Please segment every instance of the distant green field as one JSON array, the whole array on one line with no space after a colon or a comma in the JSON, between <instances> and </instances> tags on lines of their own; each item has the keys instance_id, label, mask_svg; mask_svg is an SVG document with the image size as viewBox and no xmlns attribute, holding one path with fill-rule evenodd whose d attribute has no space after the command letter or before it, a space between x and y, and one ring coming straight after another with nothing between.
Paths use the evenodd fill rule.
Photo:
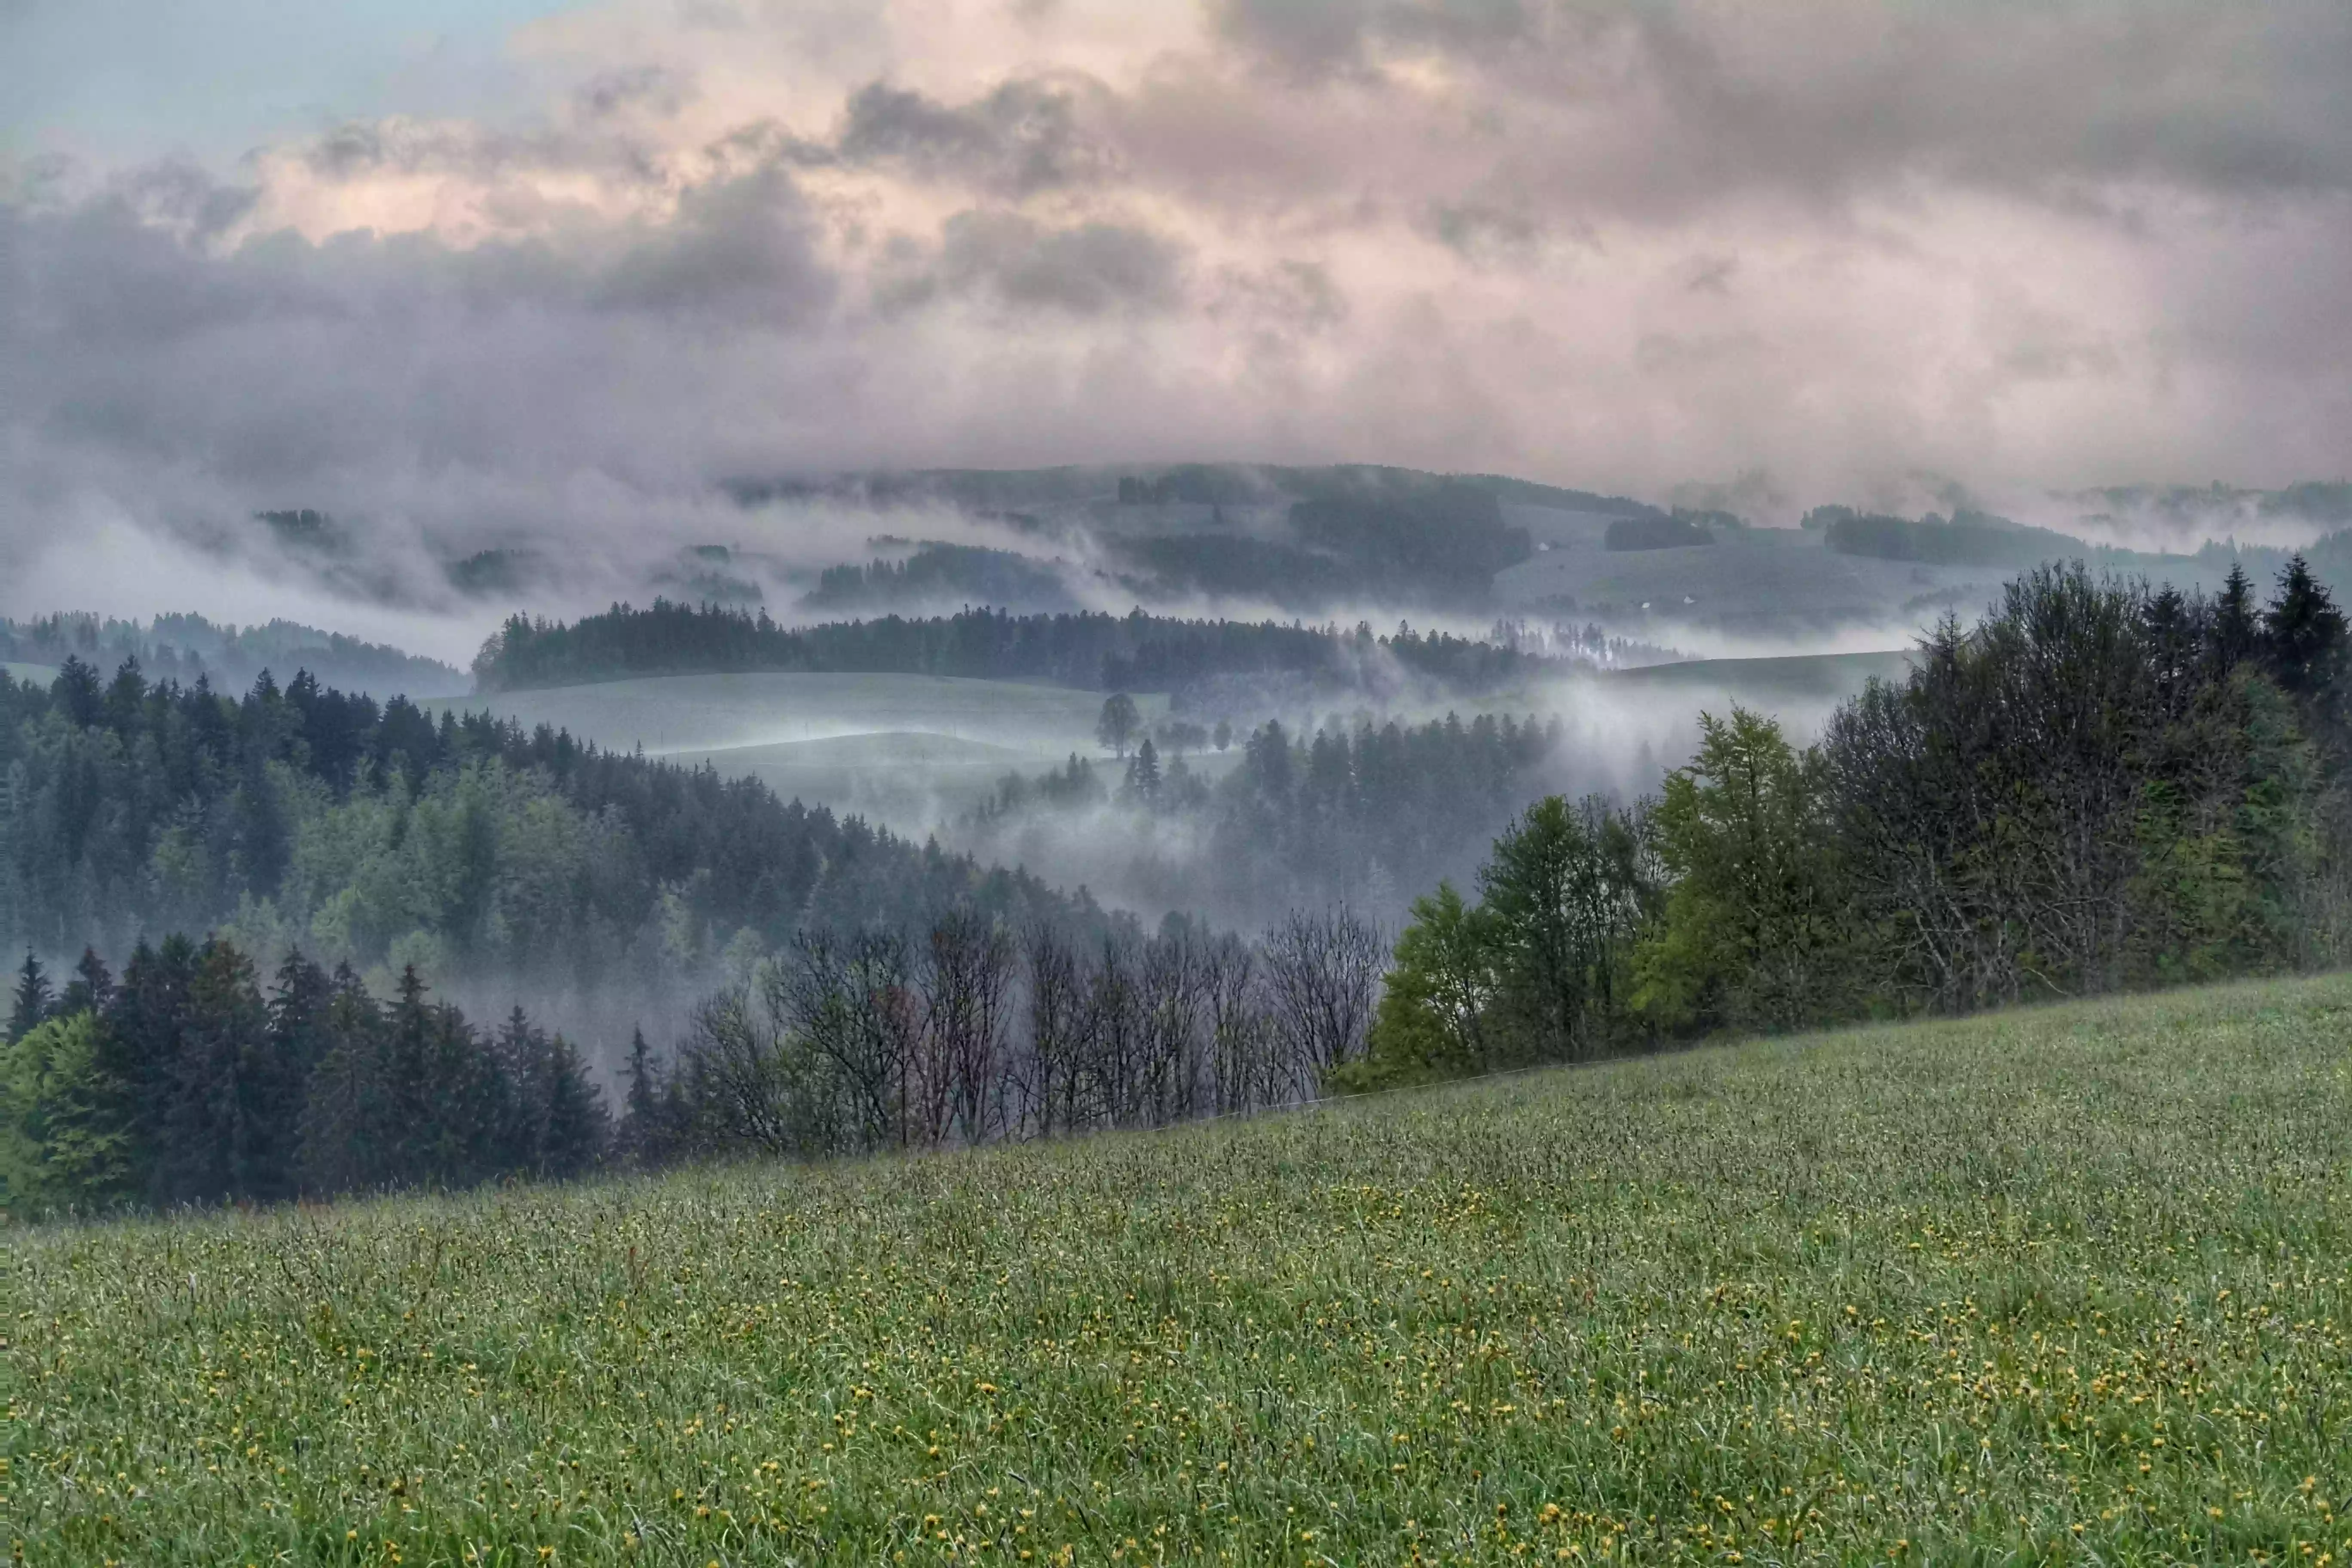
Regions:
<instances>
[{"instance_id":1,"label":"distant green field","mask_svg":"<svg viewBox=\"0 0 2352 1568\"><path fill-rule=\"evenodd\" d=\"M548 723L608 748L645 750L688 764L709 762L724 772L761 776L783 795L912 822L945 805L961 810L1008 772L1035 773L1062 763L1070 753L1097 754L1094 731L1104 700L1103 693L1013 682L898 675L773 673L656 678L426 702L426 710L486 710L531 725ZM1166 715L1165 695L1136 698L1148 723Z\"/></svg>"},{"instance_id":2,"label":"distant green field","mask_svg":"<svg viewBox=\"0 0 2352 1568\"><path fill-rule=\"evenodd\" d=\"M0 670L4 670L11 679L22 682L31 682L46 686L53 682L58 672L56 667L26 663L0 662Z\"/></svg>"},{"instance_id":3,"label":"distant green field","mask_svg":"<svg viewBox=\"0 0 2352 1568\"><path fill-rule=\"evenodd\" d=\"M1907 649L1735 659L1710 659L1657 665L1611 672L1605 679L1614 686L1680 693L1726 692L1757 700L1819 699L1835 700L1859 692L1871 678L1898 680L1907 672L1911 657Z\"/></svg>"},{"instance_id":4,"label":"distant green field","mask_svg":"<svg viewBox=\"0 0 2352 1568\"><path fill-rule=\"evenodd\" d=\"M18 1234L0 1274L4 1526L30 1563L608 1563L1658 1562L2342 1562L2352 1548L2352 980L2330 977L1748 1045L1160 1134L814 1169L751 1165L579 1187Z\"/></svg>"}]
</instances>

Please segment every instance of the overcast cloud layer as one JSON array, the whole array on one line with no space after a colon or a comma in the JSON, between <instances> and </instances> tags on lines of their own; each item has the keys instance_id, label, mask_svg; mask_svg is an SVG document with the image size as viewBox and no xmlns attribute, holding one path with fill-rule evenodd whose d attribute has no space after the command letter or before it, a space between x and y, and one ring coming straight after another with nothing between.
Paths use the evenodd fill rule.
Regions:
<instances>
[{"instance_id":1,"label":"overcast cloud layer","mask_svg":"<svg viewBox=\"0 0 2352 1568\"><path fill-rule=\"evenodd\" d=\"M447 543L562 530L598 549L639 529L696 529L713 477L787 469L1197 458L1370 461L1496 470L1633 494L1738 480L1781 505L1901 497L1936 476L1994 495L2126 480L2280 484L2352 469L2352 11L2343 1L1750 5L1728 0L614 0L527 23L504 41L498 110L320 121L222 163L90 153L38 124L8 125L0 176L0 612L107 559L131 576L158 528L197 542L260 506L319 506ZM404 68L416 104L446 103L427 59ZM56 0L0 0L0 55L8 31Z\"/></svg>"}]
</instances>

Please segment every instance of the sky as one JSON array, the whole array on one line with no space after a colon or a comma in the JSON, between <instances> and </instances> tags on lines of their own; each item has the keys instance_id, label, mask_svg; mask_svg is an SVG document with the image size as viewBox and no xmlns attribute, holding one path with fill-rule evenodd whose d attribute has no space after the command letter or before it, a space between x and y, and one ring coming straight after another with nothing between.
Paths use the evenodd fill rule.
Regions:
<instances>
[{"instance_id":1,"label":"sky","mask_svg":"<svg viewBox=\"0 0 2352 1568\"><path fill-rule=\"evenodd\" d=\"M1828 500L1895 506L1959 489L2000 501L2093 484L2334 480L2352 466L2352 8L2339 0L467 0L306 5L285 0L0 0L0 613L81 575L153 574L262 507L321 506L402 539L608 538L699 516L719 477L854 468L1182 460L1370 461L1497 472L1644 497L1721 495L1772 518Z\"/></svg>"}]
</instances>

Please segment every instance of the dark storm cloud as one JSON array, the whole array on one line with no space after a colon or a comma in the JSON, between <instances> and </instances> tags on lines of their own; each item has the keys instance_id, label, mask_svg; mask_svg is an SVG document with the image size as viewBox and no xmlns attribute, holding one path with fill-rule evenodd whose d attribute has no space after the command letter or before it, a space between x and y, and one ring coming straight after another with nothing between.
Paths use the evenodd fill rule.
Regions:
<instances>
[{"instance_id":1,"label":"dark storm cloud","mask_svg":"<svg viewBox=\"0 0 2352 1568\"><path fill-rule=\"evenodd\" d=\"M854 166L895 165L919 178L1003 193L1016 197L1103 180L1117 173L1113 155L1081 123L1080 95L1099 96L1100 89L1079 81L1007 80L974 101L953 106L885 82L870 82L850 97L840 135L830 148L811 150L816 156Z\"/></svg>"},{"instance_id":2,"label":"dark storm cloud","mask_svg":"<svg viewBox=\"0 0 2352 1568\"><path fill-rule=\"evenodd\" d=\"M942 296L982 296L1022 313L1045 311L1087 318L1124 311L1159 312L1175 309L1182 299L1183 250L1175 242L1141 226L1110 220L1050 227L1017 212L997 209L960 212L944 223L935 252L904 259L912 263L888 282L885 303L900 310Z\"/></svg>"},{"instance_id":3,"label":"dark storm cloud","mask_svg":"<svg viewBox=\"0 0 2352 1568\"><path fill-rule=\"evenodd\" d=\"M1287 68L1307 73L1361 67L1371 46L1384 41L1482 53L1528 37L1535 25L1534 10L1542 0L1219 0L1213 13L1226 35Z\"/></svg>"},{"instance_id":4,"label":"dark storm cloud","mask_svg":"<svg viewBox=\"0 0 2352 1568\"><path fill-rule=\"evenodd\" d=\"M1463 72L1483 111L1518 135L1531 188L1644 211L1769 188L1828 196L1921 175L2054 197L2080 196L2083 184L2147 182L2223 196L2352 189L2352 7L2329 0L2246 5L2001 0L1945 6L1836 3L1762 8L1671 0L1223 0L1214 12L1223 38L1245 56L1296 77L1404 89L1383 68L1408 56L1437 56ZM1602 121L1547 149L1542 128L1567 113Z\"/></svg>"},{"instance_id":5,"label":"dark storm cloud","mask_svg":"<svg viewBox=\"0 0 2352 1568\"><path fill-rule=\"evenodd\" d=\"M599 304L669 318L791 326L813 321L832 302L836 280L816 255L814 228L800 194L782 172L769 168L687 192L673 220L632 237L604 271L591 297Z\"/></svg>"}]
</instances>

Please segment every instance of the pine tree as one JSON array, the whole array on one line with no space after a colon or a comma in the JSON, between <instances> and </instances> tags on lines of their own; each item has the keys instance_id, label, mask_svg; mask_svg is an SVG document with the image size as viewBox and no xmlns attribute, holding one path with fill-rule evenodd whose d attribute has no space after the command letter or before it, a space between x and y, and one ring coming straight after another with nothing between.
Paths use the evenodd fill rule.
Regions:
<instances>
[{"instance_id":1,"label":"pine tree","mask_svg":"<svg viewBox=\"0 0 2352 1568\"><path fill-rule=\"evenodd\" d=\"M671 1125L661 1075L654 1063L642 1027L633 1030L622 1119L616 1138L617 1153L631 1163L645 1169L656 1166L673 1157Z\"/></svg>"},{"instance_id":2,"label":"pine tree","mask_svg":"<svg viewBox=\"0 0 2352 1568\"><path fill-rule=\"evenodd\" d=\"M178 1063L189 1021L190 994L196 965L196 950L185 937L174 934L154 949L142 942L127 963L97 1042L106 1078L121 1093L120 1118L129 1136L127 1157L133 1188L152 1202L163 1200L157 1175L166 1114L177 1079Z\"/></svg>"},{"instance_id":3,"label":"pine tree","mask_svg":"<svg viewBox=\"0 0 2352 1568\"><path fill-rule=\"evenodd\" d=\"M575 1048L560 1034L553 1037L542 1058L544 1075L541 1085L542 1133L539 1152L538 1173L551 1179L572 1179L586 1173L603 1162L611 1141L611 1120L602 1096Z\"/></svg>"},{"instance_id":4,"label":"pine tree","mask_svg":"<svg viewBox=\"0 0 2352 1568\"><path fill-rule=\"evenodd\" d=\"M1148 805L1156 804L1160 792L1162 779L1156 749L1152 741L1147 737L1142 742L1128 770L1125 784L1126 793Z\"/></svg>"},{"instance_id":5,"label":"pine tree","mask_svg":"<svg viewBox=\"0 0 2352 1568\"><path fill-rule=\"evenodd\" d=\"M2252 584L2242 565L2233 564L2220 595L2215 599L2209 632L2210 655L2219 675L2225 675L2239 664L2255 656L2261 644L2261 629L2256 612Z\"/></svg>"},{"instance_id":6,"label":"pine tree","mask_svg":"<svg viewBox=\"0 0 2352 1568\"><path fill-rule=\"evenodd\" d=\"M299 1141L299 1177L303 1191L323 1194L375 1189L394 1182L399 1134L388 1083L385 1030L380 1008L347 965L341 965L331 978L324 1019L325 1049L307 1085Z\"/></svg>"},{"instance_id":7,"label":"pine tree","mask_svg":"<svg viewBox=\"0 0 2352 1568\"><path fill-rule=\"evenodd\" d=\"M290 952L277 973L268 1005L266 1031L246 1081L245 1118L251 1133L244 1180L247 1194L260 1201L280 1201L299 1192L301 1123L311 1079L330 1047L328 1013L333 993L327 974L298 951Z\"/></svg>"},{"instance_id":8,"label":"pine tree","mask_svg":"<svg viewBox=\"0 0 2352 1568\"><path fill-rule=\"evenodd\" d=\"M24 1037L48 1018L52 998L50 986L45 972L35 955L29 950L18 973L6 1038L12 1042Z\"/></svg>"},{"instance_id":9,"label":"pine tree","mask_svg":"<svg viewBox=\"0 0 2352 1568\"><path fill-rule=\"evenodd\" d=\"M2262 648L2265 665L2282 688L2294 696L2307 698L2321 695L2337 683L2349 639L2346 618L2299 554L2292 557L2281 575L2276 596L2263 617Z\"/></svg>"},{"instance_id":10,"label":"pine tree","mask_svg":"<svg viewBox=\"0 0 2352 1568\"><path fill-rule=\"evenodd\" d=\"M158 1187L165 1202L215 1202L250 1195L249 1183L257 1152L257 1130L250 1117L253 1068L267 1047L268 1016L250 961L226 942L215 938L199 949L189 990L186 1019L163 1107L158 1152Z\"/></svg>"},{"instance_id":11,"label":"pine tree","mask_svg":"<svg viewBox=\"0 0 2352 1568\"><path fill-rule=\"evenodd\" d=\"M56 1011L63 1016L83 1012L103 1014L110 1005L114 993L113 976L93 949L87 949L76 967L76 978L68 983L61 994Z\"/></svg>"}]
</instances>

